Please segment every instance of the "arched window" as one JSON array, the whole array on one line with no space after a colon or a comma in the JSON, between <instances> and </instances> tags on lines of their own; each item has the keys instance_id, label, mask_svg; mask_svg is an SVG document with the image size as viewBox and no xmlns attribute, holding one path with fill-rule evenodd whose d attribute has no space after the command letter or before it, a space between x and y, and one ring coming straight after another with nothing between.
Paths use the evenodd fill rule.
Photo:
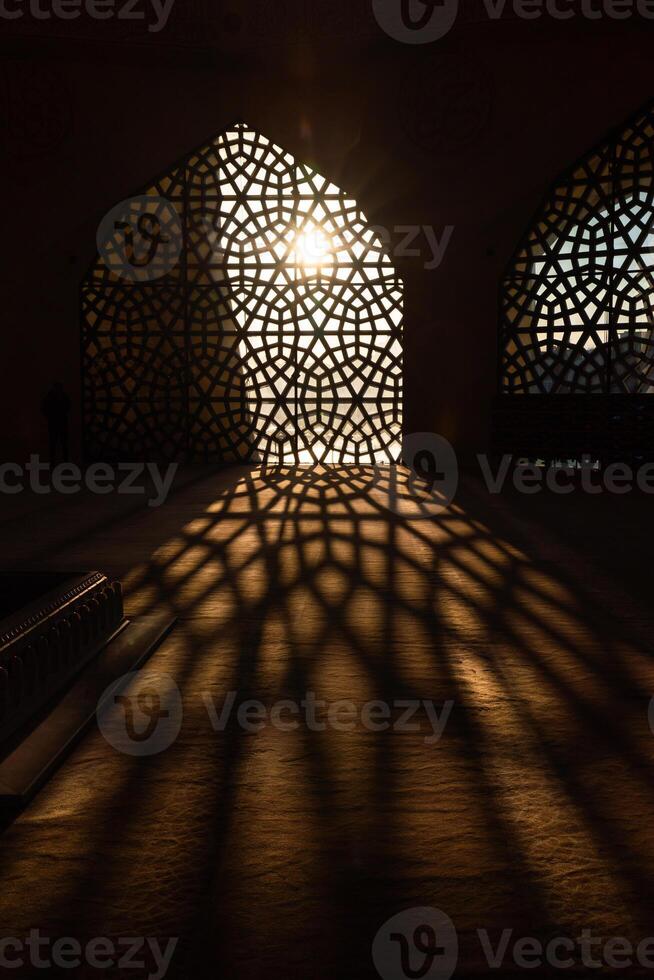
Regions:
<instances>
[{"instance_id":1,"label":"arched window","mask_svg":"<svg viewBox=\"0 0 654 980\"><path fill-rule=\"evenodd\" d=\"M502 394L648 394L654 389L654 112L651 106L624 126L557 181L515 255L503 285L500 336L500 390Z\"/></svg>"},{"instance_id":2,"label":"arched window","mask_svg":"<svg viewBox=\"0 0 654 980\"><path fill-rule=\"evenodd\" d=\"M351 196L246 125L240 123L186 158L140 194L114 208L99 230L98 256L82 286L82 328L86 457L126 456L236 460L361 463L398 461L401 443L403 286L380 240Z\"/></svg>"}]
</instances>

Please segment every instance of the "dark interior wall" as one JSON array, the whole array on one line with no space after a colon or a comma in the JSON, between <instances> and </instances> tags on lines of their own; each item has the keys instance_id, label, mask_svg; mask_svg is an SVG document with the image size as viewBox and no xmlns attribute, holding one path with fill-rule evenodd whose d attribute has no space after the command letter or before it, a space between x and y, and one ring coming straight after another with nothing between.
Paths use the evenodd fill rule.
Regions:
<instances>
[{"instance_id":1,"label":"dark interior wall","mask_svg":"<svg viewBox=\"0 0 654 980\"><path fill-rule=\"evenodd\" d=\"M165 30L156 35L143 32L120 44L121 33L56 27L50 34L22 20L2 25L2 118L3 254L0 276L2 308L0 411L3 459L19 460L47 448L38 402L54 377L63 380L74 398L74 445L79 446L79 284L95 250L95 230L104 213L186 152L240 117L353 193L374 224L433 226L439 239L446 225L455 228L440 268L425 270L430 253L422 237L423 256L397 260L406 280L405 375L405 422L407 431L437 431L449 437L463 455L485 447L496 371L497 288L503 268L552 179L652 95L652 32L644 21L518 20L491 21L479 10L463 15L448 36L431 45L403 45L385 36L364 4L355 16L335 18L340 3L311 4L311 22L300 30L285 4L286 20L270 16L276 4L271 0L258 33L233 2L228 11L199 6L176 10Z\"/></svg>"}]
</instances>

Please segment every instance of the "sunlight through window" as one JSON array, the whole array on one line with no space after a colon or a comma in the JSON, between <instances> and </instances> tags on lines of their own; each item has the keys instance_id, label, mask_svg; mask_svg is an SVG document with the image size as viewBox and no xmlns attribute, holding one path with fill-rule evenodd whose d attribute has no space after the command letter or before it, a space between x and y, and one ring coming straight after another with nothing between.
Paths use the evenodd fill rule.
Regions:
<instances>
[{"instance_id":1,"label":"sunlight through window","mask_svg":"<svg viewBox=\"0 0 654 980\"><path fill-rule=\"evenodd\" d=\"M654 278L652 274L654 208L651 183L651 147L654 136L654 124L648 114L638 117L588 156L557 182L517 252L503 286L501 337L502 354L501 379L502 391L507 394L649 394L654 392Z\"/></svg>"},{"instance_id":2,"label":"sunlight through window","mask_svg":"<svg viewBox=\"0 0 654 980\"><path fill-rule=\"evenodd\" d=\"M220 138L221 233L217 247L227 258L230 282L239 294L233 309L239 336L239 358L243 376L247 418L257 428L253 460L309 463L395 461L399 458L401 434L402 285L378 236L369 227L356 202L309 167L297 163L292 156L247 127L239 127Z\"/></svg>"},{"instance_id":3,"label":"sunlight through window","mask_svg":"<svg viewBox=\"0 0 654 980\"><path fill-rule=\"evenodd\" d=\"M192 153L132 200L134 207L161 214L180 228L180 256L173 269L154 258L155 283L149 268L132 268L132 279L121 275L125 261L107 265L100 253L82 287L86 453L93 459L111 455L232 461L355 463L398 462L401 447L403 285L381 240L351 196L254 130L240 123Z\"/></svg>"}]
</instances>

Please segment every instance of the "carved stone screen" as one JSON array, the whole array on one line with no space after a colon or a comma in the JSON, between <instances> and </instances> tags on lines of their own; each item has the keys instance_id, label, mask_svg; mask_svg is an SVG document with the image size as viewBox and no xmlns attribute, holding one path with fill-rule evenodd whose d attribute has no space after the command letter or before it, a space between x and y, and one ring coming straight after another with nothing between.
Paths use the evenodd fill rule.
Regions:
<instances>
[{"instance_id":1,"label":"carved stone screen","mask_svg":"<svg viewBox=\"0 0 654 980\"><path fill-rule=\"evenodd\" d=\"M82 340L85 447L87 458L134 457L357 463L398 461L401 441L403 285L373 228L349 195L246 125L237 125L191 155L135 197L116 206L102 223L98 236L98 256L82 286Z\"/></svg>"},{"instance_id":2,"label":"carved stone screen","mask_svg":"<svg viewBox=\"0 0 654 980\"><path fill-rule=\"evenodd\" d=\"M503 394L648 393L654 391L654 267L654 112L651 108L634 118L558 181L515 255L502 289L500 389Z\"/></svg>"}]
</instances>

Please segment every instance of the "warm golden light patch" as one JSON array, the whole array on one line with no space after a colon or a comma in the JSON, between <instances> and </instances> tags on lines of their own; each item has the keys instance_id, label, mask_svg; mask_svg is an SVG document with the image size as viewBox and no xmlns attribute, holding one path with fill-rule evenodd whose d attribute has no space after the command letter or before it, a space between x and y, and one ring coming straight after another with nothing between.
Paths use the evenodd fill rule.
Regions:
<instances>
[{"instance_id":1,"label":"warm golden light patch","mask_svg":"<svg viewBox=\"0 0 654 980\"><path fill-rule=\"evenodd\" d=\"M319 267L330 259L333 249L333 243L324 229L317 225L310 225L302 230L298 235L295 241L292 256L299 264L305 267Z\"/></svg>"}]
</instances>

